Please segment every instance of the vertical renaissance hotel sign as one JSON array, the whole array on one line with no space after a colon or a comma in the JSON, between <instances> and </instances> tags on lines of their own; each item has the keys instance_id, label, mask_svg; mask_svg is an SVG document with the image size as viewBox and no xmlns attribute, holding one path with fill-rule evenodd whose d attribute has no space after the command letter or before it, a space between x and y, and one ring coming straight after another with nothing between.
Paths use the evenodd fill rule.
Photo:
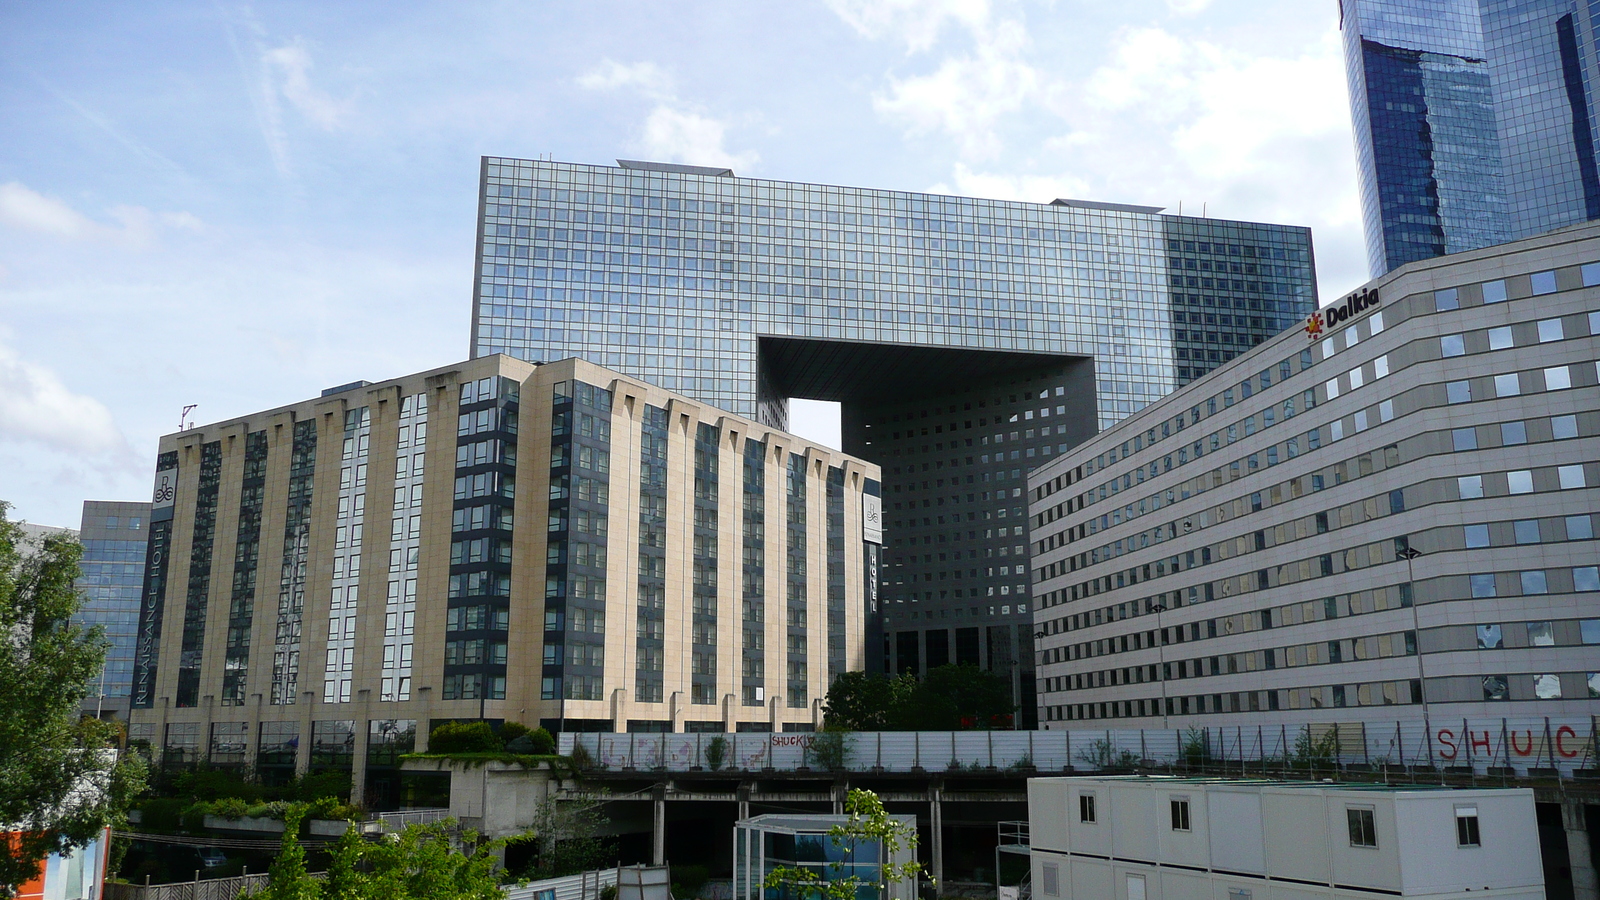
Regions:
<instances>
[{"instance_id":1,"label":"vertical renaissance hotel sign","mask_svg":"<svg viewBox=\"0 0 1600 900\"><path fill-rule=\"evenodd\" d=\"M159 456L152 498L152 510L143 589L140 602L134 660L131 708L153 708L162 619L168 574L172 530L177 488L178 465L176 452L169 451Z\"/></svg>"}]
</instances>

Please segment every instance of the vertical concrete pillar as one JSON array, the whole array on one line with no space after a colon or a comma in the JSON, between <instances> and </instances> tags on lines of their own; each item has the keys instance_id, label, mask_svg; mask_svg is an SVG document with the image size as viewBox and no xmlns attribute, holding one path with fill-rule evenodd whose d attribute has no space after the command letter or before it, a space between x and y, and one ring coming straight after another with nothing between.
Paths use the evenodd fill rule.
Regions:
<instances>
[{"instance_id":1,"label":"vertical concrete pillar","mask_svg":"<svg viewBox=\"0 0 1600 900\"><path fill-rule=\"evenodd\" d=\"M750 784L746 783L741 783L736 792L737 800L737 814L738 820L744 820L750 818L750 809L749 796L752 789Z\"/></svg>"},{"instance_id":2,"label":"vertical concrete pillar","mask_svg":"<svg viewBox=\"0 0 1600 900\"><path fill-rule=\"evenodd\" d=\"M318 696L314 691L303 691L300 696L299 733L295 764L295 774L298 778L306 775L309 769L310 754L312 745L313 712L312 708Z\"/></svg>"},{"instance_id":3,"label":"vertical concrete pillar","mask_svg":"<svg viewBox=\"0 0 1600 900\"><path fill-rule=\"evenodd\" d=\"M929 790L931 813L931 875L935 882L936 891L942 892L944 882L943 859L942 800L942 783L936 782L931 785Z\"/></svg>"},{"instance_id":4,"label":"vertical concrete pillar","mask_svg":"<svg viewBox=\"0 0 1600 900\"><path fill-rule=\"evenodd\" d=\"M1591 850L1590 838L1587 830L1586 807L1582 802L1567 800L1561 804L1563 823L1566 837L1574 900L1600 900L1600 884Z\"/></svg>"},{"instance_id":5,"label":"vertical concrete pillar","mask_svg":"<svg viewBox=\"0 0 1600 900\"><path fill-rule=\"evenodd\" d=\"M665 865L665 846L666 810L665 787L658 784L653 790L653 841L652 864L656 866Z\"/></svg>"}]
</instances>

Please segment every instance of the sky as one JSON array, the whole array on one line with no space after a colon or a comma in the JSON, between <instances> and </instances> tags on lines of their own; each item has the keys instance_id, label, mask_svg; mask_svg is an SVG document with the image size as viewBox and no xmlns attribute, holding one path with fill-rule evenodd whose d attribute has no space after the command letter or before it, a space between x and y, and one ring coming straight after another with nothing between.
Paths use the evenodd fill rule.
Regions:
<instances>
[{"instance_id":1,"label":"sky","mask_svg":"<svg viewBox=\"0 0 1600 900\"><path fill-rule=\"evenodd\" d=\"M148 496L159 435L176 431L186 405L192 422L215 422L302 400L333 384L392 378L468 357L479 157L489 155L607 164L620 157L733 167L737 175L1044 202L1061 197L1164 206L1173 212L1312 226L1321 298L1326 303L1366 281L1351 133L1334 0L847 0L588 2L97 2L0 0L0 495L13 519L76 527L84 499L135 500ZM796 404L795 430L836 444L837 424L826 407Z\"/></svg>"}]
</instances>

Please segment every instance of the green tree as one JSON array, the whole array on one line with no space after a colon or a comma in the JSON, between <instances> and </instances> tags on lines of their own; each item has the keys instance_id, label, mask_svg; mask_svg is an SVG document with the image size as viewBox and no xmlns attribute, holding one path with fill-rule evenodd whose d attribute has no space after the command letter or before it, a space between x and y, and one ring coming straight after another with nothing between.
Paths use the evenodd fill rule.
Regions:
<instances>
[{"instance_id":1,"label":"green tree","mask_svg":"<svg viewBox=\"0 0 1600 900\"><path fill-rule=\"evenodd\" d=\"M36 876L42 862L51 852L65 852L100 836L106 826L123 824L128 802L144 787L145 767L138 755L116 752L117 726L79 715L80 705L101 670L108 645L100 631L71 623L83 600L73 584L79 573L80 545L70 537L48 536L35 548L27 549L20 527L6 519L7 504L0 502L0 681L0 787L0 820L19 836L0 844L0 896L11 896L22 883Z\"/></svg>"},{"instance_id":2,"label":"green tree","mask_svg":"<svg viewBox=\"0 0 1600 900\"><path fill-rule=\"evenodd\" d=\"M593 795L586 799L568 800L547 799L535 809L532 826L524 839L535 841L536 855L518 876L536 880L575 874L603 866L615 860L614 847L598 835L609 822L602 808L605 799L603 795Z\"/></svg>"},{"instance_id":3,"label":"green tree","mask_svg":"<svg viewBox=\"0 0 1600 900\"><path fill-rule=\"evenodd\" d=\"M916 680L910 675L888 676L880 673L846 672L837 676L828 692L824 705L826 727L854 731L880 731L897 729L896 719L904 715L906 706L916 688Z\"/></svg>"},{"instance_id":4,"label":"green tree","mask_svg":"<svg viewBox=\"0 0 1600 900\"><path fill-rule=\"evenodd\" d=\"M505 893L496 876L496 853L503 841L478 842L477 835L469 831L455 834L453 820L410 826L398 834L388 834L373 843L363 839L354 827L344 833L332 846L326 880L319 882L306 872L304 850L298 839L299 826L307 810L299 803L285 817L286 826L279 853L271 867L268 886L255 896L261 900L504 900ZM457 849L457 842L474 846L470 853Z\"/></svg>"},{"instance_id":5,"label":"green tree","mask_svg":"<svg viewBox=\"0 0 1600 900\"><path fill-rule=\"evenodd\" d=\"M945 665L931 669L898 712L896 728L907 730L953 730L1010 728L1013 708L1009 681L996 674L971 665Z\"/></svg>"},{"instance_id":6,"label":"green tree","mask_svg":"<svg viewBox=\"0 0 1600 900\"><path fill-rule=\"evenodd\" d=\"M917 842L915 826L889 817L877 795L870 790L850 789L845 802L845 810L849 818L845 823L831 827L827 833L832 843L842 851L843 860L830 863L827 873L815 868L777 866L764 880L764 887L801 900L858 900L861 888L869 888L867 896L887 900L892 886L909 881L913 889L924 868L913 858L906 862L895 862L903 849L915 849ZM834 877L853 864L851 858L858 847L880 844L878 877L873 881L854 874L844 877Z\"/></svg>"},{"instance_id":7,"label":"green tree","mask_svg":"<svg viewBox=\"0 0 1600 900\"><path fill-rule=\"evenodd\" d=\"M253 897L257 900L318 900L322 892L322 886L316 880L311 878L306 868L306 854L298 839L299 828L307 812L305 804L295 804L286 811L284 818L285 826L279 852L269 868L269 878L267 886Z\"/></svg>"}]
</instances>

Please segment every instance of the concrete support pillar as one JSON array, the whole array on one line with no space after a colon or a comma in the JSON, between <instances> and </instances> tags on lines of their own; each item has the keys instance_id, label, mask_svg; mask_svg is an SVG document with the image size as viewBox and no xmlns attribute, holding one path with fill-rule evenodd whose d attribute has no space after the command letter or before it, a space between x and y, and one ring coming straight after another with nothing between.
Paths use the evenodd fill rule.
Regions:
<instances>
[{"instance_id":1,"label":"concrete support pillar","mask_svg":"<svg viewBox=\"0 0 1600 900\"><path fill-rule=\"evenodd\" d=\"M1586 807L1582 802L1567 800L1562 802L1562 814L1570 865L1574 900L1600 900L1600 884L1591 850L1590 838L1587 830Z\"/></svg>"},{"instance_id":2,"label":"concrete support pillar","mask_svg":"<svg viewBox=\"0 0 1600 900\"><path fill-rule=\"evenodd\" d=\"M942 785L936 781L929 789L930 802L931 842L931 876L934 880L937 891L942 892L944 881L943 861L942 794Z\"/></svg>"},{"instance_id":3,"label":"concrete support pillar","mask_svg":"<svg viewBox=\"0 0 1600 900\"><path fill-rule=\"evenodd\" d=\"M665 859L666 803L665 787L658 785L653 791L653 840L652 865L661 866L666 864Z\"/></svg>"},{"instance_id":4,"label":"concrete support pillar","mask_svg":"<svg viewBox=\"0 0 1600 900\"><path fill-rule=\"evenodd\" d=\"M750 784L741 784L738 788L736 793L737 799L737 817L740 821L750 818L750 807L749 798L752 788Z\"/></svg>"}]
</instances>

